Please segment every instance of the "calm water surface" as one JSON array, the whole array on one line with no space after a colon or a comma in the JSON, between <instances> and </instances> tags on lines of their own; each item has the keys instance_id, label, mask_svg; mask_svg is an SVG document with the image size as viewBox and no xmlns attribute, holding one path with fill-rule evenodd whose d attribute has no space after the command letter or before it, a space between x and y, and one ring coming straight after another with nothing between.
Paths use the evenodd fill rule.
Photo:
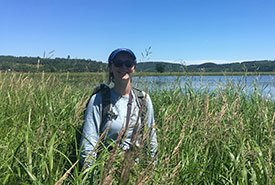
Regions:
<instances>
[{"instance_id":1,"label":"calm water surface","mask_svg":"<svg viewBox=\"0 0 275 185\"><path fill-rule=\"evenodd\" d=\"M188 86L195 90L202 91L212 91L218 89L223 89L228 85L235 88L240 89L244 92L248 94L255 92L255 90L263 96L275 100L275 75L264 75L262 76L187 76L189 77L183 76L170 76L148 77L133 77L133 82L136 87L148 87L150 91L150 89L169 89L180 88L184 89Z\"/></svg>"}]
</instances>

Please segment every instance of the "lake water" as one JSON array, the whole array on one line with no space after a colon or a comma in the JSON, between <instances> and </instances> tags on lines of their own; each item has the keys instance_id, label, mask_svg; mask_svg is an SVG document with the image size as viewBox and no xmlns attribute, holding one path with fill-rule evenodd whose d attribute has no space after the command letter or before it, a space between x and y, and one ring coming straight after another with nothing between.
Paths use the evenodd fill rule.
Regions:
<instances>
[{"instance_id":1,"label":"lake water","mask_svg":"<svg viewBox=\"0 0 275 185\"><path fill-rule=\"evenodd\" d=\"M212 91L217 89L221 89L225 88L225 86L229 85L235 88L241 89L244 93L250 94L256 90L264 97L267 97L275 101L275 75L263 75L261 76L187 76L168 76L146 77L133 77L133 82L136 87L148 87L150 91L150 89L169 89L180 88L184 89L188 86L195 90L202 91Z\"/></svg>"}]
</instances>

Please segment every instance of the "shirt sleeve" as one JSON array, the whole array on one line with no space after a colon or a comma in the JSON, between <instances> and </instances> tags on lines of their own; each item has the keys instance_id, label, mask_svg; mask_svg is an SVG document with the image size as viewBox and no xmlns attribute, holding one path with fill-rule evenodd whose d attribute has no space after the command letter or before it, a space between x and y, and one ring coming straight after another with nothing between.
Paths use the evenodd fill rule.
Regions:
<instances>
[{"instance_id":1,"label":"shirt sleeve","mask_svg":"<svg viewBox=\"0 0 275 185\"><path fill-rule=\"evenodd\" d=\"M151 130L149 135L150 139L150 151L152 159L155 155L156 155L158 146L156 131L155 124L154 116L154 112L152 102L150 97L148 93L146 98L148 110L147 111L147 127L152 129Z\"/></svg>"},{"instance_id":2,"label":"shirt sleeve","mask_svg":"<svg viewBox=\"0 0 275 185\"><path fill-rule=\"evenodd\" d=\"M84 117L84 121L81 140L80 143L80 151L81 149L80 162L84 165L88 165L89 168L92 164L93 160L95 159L96 155L95 147L99 139L100 126L101 122L101 106L102 102L100 93L93 95L90 99L88 105L87 105Z\"/></svg>"}]
</instances>

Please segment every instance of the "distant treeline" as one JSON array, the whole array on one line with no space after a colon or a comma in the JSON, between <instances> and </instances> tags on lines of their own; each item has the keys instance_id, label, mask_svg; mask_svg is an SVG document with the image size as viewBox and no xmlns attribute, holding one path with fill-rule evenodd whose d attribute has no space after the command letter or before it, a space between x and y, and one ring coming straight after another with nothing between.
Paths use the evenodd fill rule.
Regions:
<instances>
[{"instance_id":1,"label":"distant treeline","mask_svg":"<svg viewBox=\"0 0 275 185\"><path fill-rule=\"evenodd\" d=\"M41 71L48 72L99 72L106 71L107 67L104 63L91 60L81 59L73 59L57 58L53 59L49 58L31 57L24 57L4 56L0 56L0 70L5 71L28 72L43 72Z\"/></svg>"},{"instance_id":2,"label":"distant treeline","mask_svg":"<svg viewBox=\"0 0 275 185\"><path fill-rule=\"evenodd\" d=\"M275 72L275 60L271 61L272 60L263 60L261 61L249 61L237 63L224 64L206 63L198 65L192 65L174 64L163 62L148 62L139 64L137 68L137 71L148 72L158 72L157 68L158 69L161 65L163 69L163 72Z\"/></svg>"},{"instance_id":3,"label":"distant treeline","mask_svg":"<svg viewBox=\"0 0 275 185\"><path fill-rule=\"evenodd\" d=\"M88 59L82 59L58 58L50 59L52 58L29 57L0 56L0 70L3 71L30 72L91 72L100 72L107 71L107 64L102 62ZM138 64L136 70L138 72L275 72L275 60L262 60L260 61L249 61L237 63L224 64L206 63L198 65L187 65L171 63L163 62L143 62Z\"/></svg>"},{"instance_id":4,"label":"distant treeline","mask_svg":"<svg viewBox=\"0 0 275 185\"><path fill-rule=\"evenodd\" d=\"M199 65L192 65L188 66L188 71L193 72L205 71L206 72L275 72L275 60L263 60L259 61L249 61L237 63L224 64L206 63Z\"/></svg>"}]
</instances>

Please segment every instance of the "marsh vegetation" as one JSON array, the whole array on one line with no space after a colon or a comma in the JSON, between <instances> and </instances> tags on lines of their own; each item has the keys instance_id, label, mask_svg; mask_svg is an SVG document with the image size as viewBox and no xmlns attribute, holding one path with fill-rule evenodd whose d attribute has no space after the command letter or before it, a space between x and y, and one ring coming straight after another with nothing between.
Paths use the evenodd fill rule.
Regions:
<instances>
[{"instance_id":1,"label":"marsh vegetation","mask_svg":"<svg viewBox=\"0 0 275 185\"><path fill-rule=\"evenodd\" d=\"M78 159L79 154L77 142L77 132L83 122L83 112L94 87L104 79L104 74L72 74L68 73L58 74L39 73L35 74L7 73L0 73L0 183L5 184L83 184L89 178L100 184L112 183L117 184L237 184L274 184L275 166L275 134L274 130L275 110L275 102L263 97L257 88L248 96L241 86L236 86L233 82L228 83L222 88L217 88L210 91L194 90L188 81L183 87L175 83L174 88L150 89L149 91L154 107L157 133L159 145L157 159L155 166L149 159L147 163L138 163L134 165L127 163L132 155L126 155L118 150L113 153L105 152L96 162L94 166L83 171L80 170ZM137 152L139 156L134 156L142 159L142 152ZM145 83L143 87L143 91L147 89Z\"/></svg>"}]
</instances>

